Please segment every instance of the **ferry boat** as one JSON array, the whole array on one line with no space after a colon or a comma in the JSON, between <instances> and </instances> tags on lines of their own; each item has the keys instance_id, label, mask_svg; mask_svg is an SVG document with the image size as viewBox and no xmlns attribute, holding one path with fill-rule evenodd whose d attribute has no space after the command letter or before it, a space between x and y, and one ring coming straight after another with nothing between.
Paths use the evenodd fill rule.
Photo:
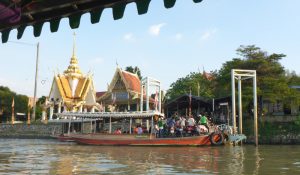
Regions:
<instances>
[{"instance_id":1,"label":"ferry boat","mask_svg":"<svg viewBox=\"0 0 300 175\"><path fill-rule=\"evenodd\" d=\"M91 113L77 113L69 112L65 113L57 114L58 116L66 118L70 118L74 120L80 118L79 120L94 119L94 120L106 118L110 118L110 129L109 133L97 133L93 132L86 134L79 133L66 135L62 135L57 137L60 141L74 141L80 144L95 145L100 145L104 146L108 145L113 146L187 146L222 145L224 142L224 138L223 133L219 131L215 131L211 133L197 135L173 137L165 137L161 138L156 136L153 132L142 134L128 133L116 134L112 134L111 129L111 119L114 118L122 119L126 118L131 120L134 119L151 119L151 126L153 129L153 123L154 117L161 117L162 114L155 112L115 112L113 113L109 112L105 113L101 112ZM131 128L131 126L128 127Z\"/></svg>"},{"instance_id":2,"label":"ferry boat","mask_svg":"<svg viewBox=\"0 0 300 175\"><path fill-rule=\"evenodd\" d=\"M219 145L223 144L223 137L221 134L217 134L213 133L214 134L208 135L181 137L158 138L154 136L150 135L119 135L97 134L87 134L83 135L79 134L71 136L72 140L78 143L83 144L93 145L112 146L198 146Z\"/></svg>"}]
</instances>

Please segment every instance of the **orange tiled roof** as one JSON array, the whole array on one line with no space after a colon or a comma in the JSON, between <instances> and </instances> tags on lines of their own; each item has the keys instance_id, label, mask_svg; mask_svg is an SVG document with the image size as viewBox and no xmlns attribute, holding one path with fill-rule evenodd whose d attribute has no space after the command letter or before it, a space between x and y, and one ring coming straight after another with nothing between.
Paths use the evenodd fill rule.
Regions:
<instances>
[{"instance_id":1,"label":"orange tiled roof","mask_svg":"<svg viewBox=\"0 0 300 175\"><path fill-rule=\"evenodd\" d=\"M100 92L96 92L96 97L97 99L104 95L107 91L104 91Z\"/></svg>"},{"instance_id":2,"label":"orange tiled roof","mask_svg":"<svg viewBox=\"0 0 300 175\"><path fill-rule=\"evenodd\" d=\"M135 74L125 71L121 70L121 72L125 82L126 85L127 83L127 88L130 90L140 93L141 89L141 82L138 76Z\"/></svg>"}]
</instances>

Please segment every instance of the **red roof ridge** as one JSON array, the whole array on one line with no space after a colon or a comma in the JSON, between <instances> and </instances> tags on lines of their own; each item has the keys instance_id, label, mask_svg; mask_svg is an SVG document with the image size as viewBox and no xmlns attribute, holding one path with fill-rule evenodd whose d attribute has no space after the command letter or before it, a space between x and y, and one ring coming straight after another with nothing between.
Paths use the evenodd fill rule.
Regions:
<instances>
[{"instance_id":1,"label":"red roof ridge","mask_svg":"<svg viewBox=\"0 0 300 175\"><path fill-rule=\"evenodd\" d=\"M137 77L138 79L138 75L135 73L130 72L125 70L120 69L121 71L125 73L130 74Z\"/></svg>"}]
</instances>

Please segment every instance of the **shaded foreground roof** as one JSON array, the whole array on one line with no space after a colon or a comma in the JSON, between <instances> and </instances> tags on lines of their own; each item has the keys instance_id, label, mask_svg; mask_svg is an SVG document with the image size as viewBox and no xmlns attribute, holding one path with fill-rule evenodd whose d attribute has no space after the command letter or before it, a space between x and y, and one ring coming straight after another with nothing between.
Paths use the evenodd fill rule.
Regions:
<instances>
[{"instance_id":1,"label":"shaded foreground roof","mask_svg":"<svg viewBox=\"0 0 300 175\"><path fill-rule=\"evenodd\" d=\"M122 18L127 4L134 2L136 3L137 9L139 15L147 13L150 1L152 0L0 0L0 31L2 34L2 42L4 43L8 41L10 31L13 29L17 29L18 31L17 37L19 40L22 36L27 26L33 26L33 33L35 37L40 36L44 22L50 22L50 28L51 32L57 32L59 27L60 20L65 17L69 18L69 24L72 29L78 28L80 24L80 19L82 15L86 13L90 13L91 18L91 23L94 24L99 22L102 13L104 9L108 8L112 8L113 18L117 20ZM175 4L176 0L163 0L165 8L172 8ZM201 0L192 0L196 3L203 1Z\"/></svg>"}]
</instances>

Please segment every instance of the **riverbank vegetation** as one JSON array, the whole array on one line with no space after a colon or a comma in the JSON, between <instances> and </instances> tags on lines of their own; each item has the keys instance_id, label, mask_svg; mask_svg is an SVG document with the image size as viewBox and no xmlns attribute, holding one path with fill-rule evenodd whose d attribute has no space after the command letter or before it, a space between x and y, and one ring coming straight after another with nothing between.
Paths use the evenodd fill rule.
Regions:
<instances>
[{"instance_id":1,"label":"riverbank vegetation","mask_svg":"<svg viewBox=\"0 0 300 175\"><path fill-rule=\"evenodd\" d=\"M231 69L239 69L256 70L257 74L257 86L258 96L272 101L281 100L289 102L295 99L299 104L300 100L300 94L297 89L289 88L293 85L300 85L300 77L293 71L286 70L280 62L287 55L274 53L271 54L254 45L247 46L241 46L236 50L239 57L233 58L229 61L225 62L219 70L215 70L208 73L204 71L202 72L192 72L188 75L186 77L180 78L175 82L171 84L170 88L167 92L166 97L171 100L185 93L189 93L191 89L192 95L198 95L210 98L219 98L227 96L231 96ZM252 80L245 80L243 83L243 101L252 101Z\"/></svg>"}]
</instances>

